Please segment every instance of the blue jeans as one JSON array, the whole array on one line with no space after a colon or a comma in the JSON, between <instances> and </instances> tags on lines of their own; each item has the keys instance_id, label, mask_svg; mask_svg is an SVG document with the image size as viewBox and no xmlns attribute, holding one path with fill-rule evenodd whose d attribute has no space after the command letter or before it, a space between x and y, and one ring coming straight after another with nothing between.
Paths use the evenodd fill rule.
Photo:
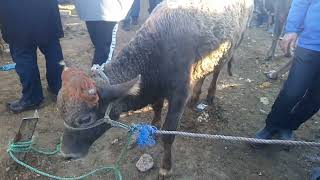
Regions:
<instances>
[{"instance_id":1,"label":"blue jeans","mask_svg":"<svg viewBox=\"0 0 320 180\"><path fill-rule=\"evenodd\" d=\"M15 69L20 79L22 86L22 100L27 101L31 103L40 103L43 99L43 95L41 83L40 75L37 63L37 47L45 55L46 63L46 77L48 84L49 89L57 95L61 87L61 75L63 68L59 63L63 58L62 50L60 44L59 39L56 39L47 44L43 45L33 45L29 47L16 47L11 44L9 45L12 58L16 65Z\"/></svg>"},{"instance_id":2,"label":"blue jeans","mask_svg":"<svg viewBox=\"0 0 320 180\"><path fill-rule=\"evenodd\" d=\"M320 106L320 52L297 47L293 62L288 78L274 103L271 111L268 116L266 120L266 124L267 128L276 129L283 129L296 130L303 123L313 116L319 110Z\"/></svg>"}]
</instances>

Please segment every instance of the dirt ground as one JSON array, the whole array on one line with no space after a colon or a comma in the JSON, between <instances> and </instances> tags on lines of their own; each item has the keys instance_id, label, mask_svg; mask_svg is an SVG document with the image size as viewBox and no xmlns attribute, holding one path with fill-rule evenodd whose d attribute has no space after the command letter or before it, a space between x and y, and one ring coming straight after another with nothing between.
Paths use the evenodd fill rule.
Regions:
<instances>
[{"instance_id":1,"label":"dirt ground","mask_svg":"<svg viewBox=\"0 0 320 180\"><path fill-rule=\"evenodd\" d=\"M264 125L264 120L285 78L275 81L267 81L263 73L285 63L287 59L281 58L268 62L263 59L271 42L271 35L262 29L249 29L243 42L236 54L236 58L233 68L234 77L228 76L224 68L219 78L216 102L213 107L208 107L204 113L198 113L188 109L184 113L179 130L183 131L192 132L250 137ZM247 145L181 137L177 137L173 147L173 155L174 163L172 179L177 180L199 179L238 180L297 180L308 179L312 168L320 165L319 151L315 148L301 147L294 147L289 152L278 146L274 146L259 150L253 149ZM94 144L86 158L74 161L65 161L59 156L44 156L30 155L26 162L51 173L62 176L75 176L106 164L113 164L126 140L126 134L123 130L113 129L106 133ZM0 180L33 179L48 179L21 168L15 170L12 166L8 166L8 156L6 152L8 141L13 138L23 117L32 116L33 110L16 115L9 113L6 108L6 102L19 98L20 94L20 87L18 77L14 71L0 73L1 78L0 85ZM62 19L66 36L61 41L65 59L73 62L79 67L88 70L93 53L93 48L84 24L75 16L70 16L62 12ZM123 179L142 180L156 179L162 154L161 142L156 145L151 148L141 149L137 147L129 150L128 155L121 164ZM36 145L40 147L53 148L54 144L58 142L63 130L63 121L58 115L55 102L51 99L46 98L44 107L39 110L40 119L35 132ZM320 141L319 125L320 117L316 115L295 132L295 139L310 141ZM148 153L154 158L155 166L149 171L145 173L140 173L134 165L143 153ZM145 122L150 122L153 112L142 112L125 117L121 120L128 123ZM129 33L120 29L118 33L116 53L129 41L139 27L135 26ZM47 97L44 60L43 55L39 53L39 62L44 92ZM87 179L115 179L111 173L100 173ZM139 20L141 24L147 17L147 2L144 0L142 4L142 12ZM12 61L9 55L0 56L1 65ZM202 96L204 98L210 81L207 79ZM270 101L264 104L259 100L263 97ZM260 86L265 82L271 82L266 86ZM279 56L282 52L277 52Z\"/></svg>"}]
</instances>

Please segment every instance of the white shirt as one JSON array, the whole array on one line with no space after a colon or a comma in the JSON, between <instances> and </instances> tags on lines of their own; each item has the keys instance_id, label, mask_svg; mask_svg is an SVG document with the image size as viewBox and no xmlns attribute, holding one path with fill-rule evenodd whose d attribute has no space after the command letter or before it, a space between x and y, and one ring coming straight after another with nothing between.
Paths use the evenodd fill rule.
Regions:
<instances>
[{"instance_id":1,"label":"white shirt","mask_svg":"<svg viewBox=\"0 0 320 180\"><path fill-rule=\"evenodd\" d=\"M124 19L126 16L132 5L134 0L75 0L75 6L78 14L81 20L86 21L109 21L118 22Z\"/></svg>"}]
</instances>

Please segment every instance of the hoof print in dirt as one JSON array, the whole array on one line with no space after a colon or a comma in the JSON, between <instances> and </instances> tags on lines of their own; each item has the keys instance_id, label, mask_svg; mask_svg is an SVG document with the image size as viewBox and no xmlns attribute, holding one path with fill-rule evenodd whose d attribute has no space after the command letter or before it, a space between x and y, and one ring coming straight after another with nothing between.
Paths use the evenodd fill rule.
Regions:
<instances>
[{"instance_id":1,"label":"hoof print in dirt","mask_svg":"<svg viewBox=\"0 0 320 180\"><path fill-rule=\"evenodd\" d=\"M140 158L136 164L136 166L140 172L145 172L149 170L153 167L154 163L153 158L152 159L151 155L147 154L143 154Z\"/></svg>"}]
</instances>

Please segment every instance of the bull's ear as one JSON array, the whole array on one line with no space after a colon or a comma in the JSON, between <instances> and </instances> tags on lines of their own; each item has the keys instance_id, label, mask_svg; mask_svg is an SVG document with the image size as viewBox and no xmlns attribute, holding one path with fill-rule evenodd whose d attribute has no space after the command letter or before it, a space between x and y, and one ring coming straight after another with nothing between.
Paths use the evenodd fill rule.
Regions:
<instances>
[{"instance_id":1,"label":"bull's ear","mask_svg":"<svg viewBox=\"0 0 320 180\"><path fill-rule=\"evenodd\" d=\"M126 96L131 95L135 96L139 94L140 90L141 80L141 75L138 75L137 77L131 80L120 84L112 85L105 86L105 87L101 89L102 91L100 94L104 100L110 101L121 98Z\"/></svg>"}]
</instances>

